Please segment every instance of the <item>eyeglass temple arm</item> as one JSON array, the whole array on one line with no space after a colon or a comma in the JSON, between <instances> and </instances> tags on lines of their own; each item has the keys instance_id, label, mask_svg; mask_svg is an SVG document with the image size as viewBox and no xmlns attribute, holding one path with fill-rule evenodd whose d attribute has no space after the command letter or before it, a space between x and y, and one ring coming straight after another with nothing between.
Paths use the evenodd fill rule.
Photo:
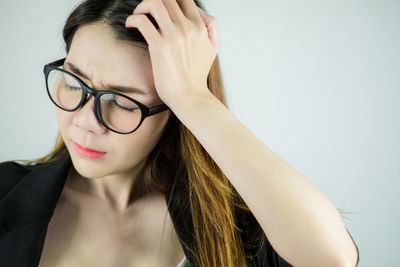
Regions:
<instances>
[{"instance_id":1,"label":"eyeglass temple arm","mask_svg":"<svg viewBox=\"0 0 400 267\"><path fill-rule=\"evenodd\" d=\"M61 66L64 62L66 58L62 58L62 59L57 60L50 63L48 65L55 67L57 67Z\"/></svg>"},{"instance_id":2,"label":"eyeglass temple arm","mask_svg":"<svg viewBox=\"0 0 400 267\"><path fill-rule=\"evenodd\" d=\"M169 108L166 104L162 104L154 107L151 107L149 110L149 116L152 115L156 114L169 109Z\"/></svg>"}]
</instances>

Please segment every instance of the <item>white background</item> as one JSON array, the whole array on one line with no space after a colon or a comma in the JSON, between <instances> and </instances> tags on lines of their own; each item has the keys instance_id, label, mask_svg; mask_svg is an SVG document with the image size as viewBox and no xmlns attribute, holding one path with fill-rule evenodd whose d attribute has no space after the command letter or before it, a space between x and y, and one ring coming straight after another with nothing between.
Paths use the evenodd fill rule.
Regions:
<instances>
[{"instance_id":1,"label":"white background","mask_svg":"<svg viewBox=\"0 0 400 267\"><path fill-rule=\"evenodd\" d=\"M400 2L395 0L335 1L207 1L203 2L208 12L218 19L220 48L219 53L225 87L232 112L272 150L303 174L325 194L337 208L355 212L344 221L360 250L360 266L399 266L400 214L399 204L400 186L400 129L399 122L400 106ZM44 82L43 65L65 55L61 32L67 16L78 1L8 1L6 5L2 0L0 14L0 128L0 161L15 159L31 159L45 155L53 147L58 129L53 105L46 95Z\"/></svg>"}]
</instances>

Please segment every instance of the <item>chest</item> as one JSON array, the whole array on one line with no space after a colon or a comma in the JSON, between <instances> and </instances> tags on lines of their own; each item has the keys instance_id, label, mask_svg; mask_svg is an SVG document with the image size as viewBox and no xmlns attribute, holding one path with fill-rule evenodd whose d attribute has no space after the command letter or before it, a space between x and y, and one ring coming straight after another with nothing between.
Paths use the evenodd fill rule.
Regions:
<instances>
[{"instance_id":1,"label":"chest","mask_svg":"<svg viewBox=\"0 0 400 267\"><path fill-rule=\"evenodd\" d=\"M135 206L127 213L123 215L113 213L105 209L88 205L77 209L75 205L67 200L62 193L53 215L49 223L39 267L68 267L72 266L79 267L102 267L117 266L121 267L142 266L150 267L155 266L177 266L184 255L181 245L174 228L165 202L162 198L158 199L149 199Z\"/></svg>"}]
</instances>

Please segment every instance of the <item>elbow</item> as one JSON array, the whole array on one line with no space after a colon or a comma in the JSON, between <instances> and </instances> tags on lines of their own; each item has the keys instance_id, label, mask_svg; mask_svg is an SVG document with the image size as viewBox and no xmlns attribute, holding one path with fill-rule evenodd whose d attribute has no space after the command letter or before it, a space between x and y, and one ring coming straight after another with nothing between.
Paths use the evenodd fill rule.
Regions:
<instances>
[{"instance_id":1,"label":"elbow","mask_svg":"<svg viewBox=\"0 0 400 267\"><path fill-rule=\"evenodd\" d=\"M358 248L356 252L346 256L345 258L344 256L337 260L335 266L340 267L354 267L358 266L359 259L358 250Z\"/></svg>"},{"instance_id":2,"label":"elbow","mask_svg":"<svg viewBox=\"0 0 400 267\"><path fill-rule=\"evenodd\" d=\"M335 265L335 266L340 267L355 267L359 264L358 263L357 261L352 261L346 260L348 261L342 261Z\"/></svg>"},{"instance_id":3,"label":"elbow","mask_svg":"<svg viewBox=\"0 0 400 267\"><path fill-rule=\"evenodd\" d=\"M338 265L335 266L342 267L354 267L358 266L359 260L359 250L354 240L348 231L347 231L349 235L351 241L351 245L349 245L349 249L345 252L347 253L342 253Z\"/></svg>"},{"instance_id":4,"label":"elbow","mask_svg":"<svg viewBox=\"0 0 400 267\"><path fill-rule=\"evenodd\" d=\"M330 266L339 267L354 267L358 266L359 258L359 254L358 249L356 246L352 246L353 249L348 249L347 251L339 253L336 253L336 256L332 259L330 260L328 265Z\"/></svg>"}]
</instances>

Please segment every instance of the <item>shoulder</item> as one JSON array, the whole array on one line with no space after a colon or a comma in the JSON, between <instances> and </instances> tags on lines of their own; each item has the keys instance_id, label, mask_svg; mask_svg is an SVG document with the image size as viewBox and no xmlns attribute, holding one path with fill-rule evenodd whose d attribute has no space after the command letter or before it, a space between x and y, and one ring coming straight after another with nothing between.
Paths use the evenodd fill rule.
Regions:
<instances>
[{"instance_id":1,"label":"shoulder","mask_svg":"<svg viewBox=\"0 0 400 267\"><path fill-rule=\"evenodd\" d=\"M13 161L7 161L3 162L0 162L0 177L3 178L3 176L8 175L22 175L22 176L26 174L32 166L26 166Z\"/></svg>"},{"instance_id":2,"label":"shoulder","mask_svg":"<svg viewBox=\"0 0 400 267\"><path fill-rule=\"evenodd\" d=\"M15 186L17 185L19 181L31 171L32 166L25 166L21 164L11 161L0 162L0 200Z\"/></svg>"}]
</instances>

